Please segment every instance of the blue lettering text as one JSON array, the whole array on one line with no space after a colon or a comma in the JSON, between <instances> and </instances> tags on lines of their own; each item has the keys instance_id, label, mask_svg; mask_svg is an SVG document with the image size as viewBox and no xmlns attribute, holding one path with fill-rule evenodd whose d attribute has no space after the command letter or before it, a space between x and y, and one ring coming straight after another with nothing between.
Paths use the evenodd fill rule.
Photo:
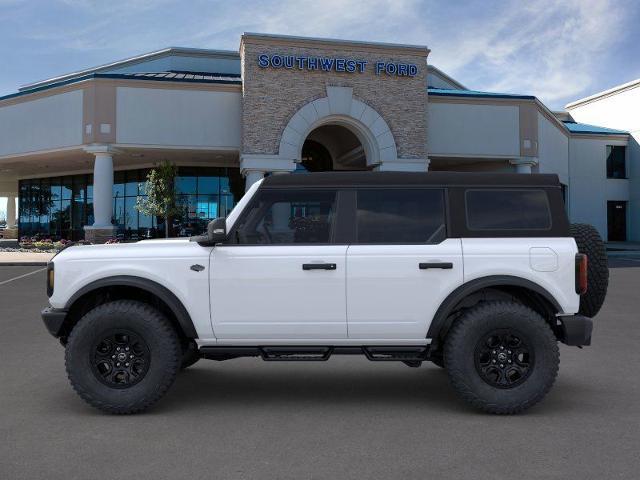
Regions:
<instances>
[{"instance_id":1,"label":"blue lettering text","mask_svg":"<svg viewBox=\"0 0 640 480\"><path fill-rule=\"evenodd\" d=\"M335 60L332 58L321 58L320 60L321 62L322 70L327 71L328 71L332 70L334 63Z\"/></svg>"},{"instance_id":2,"label":"blue lettering text","mask_svg":"<svg viewBox=\"0 0 640 480\"><path fill-rule=\"evenodd\" d=\"M265 68L269 66L269 59L268 55L264 54L260 54L258 58L258 64L261 68Z\"/></svg>"}]
</instances>

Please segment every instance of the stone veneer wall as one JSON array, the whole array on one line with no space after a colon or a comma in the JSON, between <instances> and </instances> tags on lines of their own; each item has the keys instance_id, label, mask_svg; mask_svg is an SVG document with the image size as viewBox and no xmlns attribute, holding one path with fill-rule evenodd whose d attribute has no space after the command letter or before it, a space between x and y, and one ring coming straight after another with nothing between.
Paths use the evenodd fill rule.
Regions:
<instances>
[{"instance_id":1,"label":"stone veneer wall","mask_svg":"<svg viewBox=\"0 0 640 480\"><path fill-rule=\"evenodd\" d=\"M378 112L388 124L395 139L399 158L427 159L426 143L427 73L426 55L408 54L403 48L378 50L366 48L356 45L341 45L300 46L277 43L253 37L244 37L241 47L243 86L242 139L242 152L246 154L277 154L282 133L292 115L306 104L316 99L326 97L326 86L338 86L353 87L353 97L362 101ZM258 64L259 54L277 54L286 55L335 57L368 61L365 73L346 73L278 68L261 68ZM375 75L375 65L376 61L417 64L419 70L415 77L393 77L385 74Z\"/></svg>"}]
</instances>

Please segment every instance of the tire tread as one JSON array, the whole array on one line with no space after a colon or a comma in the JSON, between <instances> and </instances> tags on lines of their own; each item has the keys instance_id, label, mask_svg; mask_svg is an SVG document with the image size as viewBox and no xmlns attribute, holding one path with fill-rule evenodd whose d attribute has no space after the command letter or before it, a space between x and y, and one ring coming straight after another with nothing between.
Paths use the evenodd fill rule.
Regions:
<instances>
[{"instance_id":1,"label":"tire tread","mask_svg":"<svg viewBox=\"0 0 640 480\"><path fill-rule=\"evenodd\" d=\"M123 415L139 413L149 408L162 398L173 383L180 368L181 360L179 341L174 328L168 320L156 309L145 303L132 300L118 300L100 305L88 312L74 327L68 339L68 344L72 344L76 338L84 334L88 329L92 328L91 319L115 309L120 313L136 312L148 322L153 322L153 328L159 332L170 356L170 367L167 371L163 382L140 399L136 401L123 404L113 404L96 397L83 387L81 383L77 382L70 367L79 361L69 347L65 352L65 364L67 375L72 387L79 396L90 405L107 413Z\"/></svg>"},{"instance_id":2,"label":"tire tread","mask_svg":"<svg viewBox=\"0 0 640 480\"><path fill-rule=\"evenodd\" d=\"M455 390L461 395L463 399L474 407L488 413L507 415L521 413L542 400L552 387L558 374L559 364L559 349L556 338L548 324L538 313L519 303L506 301L492 301L482 303L466 312L453 326L447 336L444 348L445 365L449 375L450 382ZM547 373L542 386L534 395L524 400L499 404L488 402L477 394L471 386L465 381L466 375L464 371L459 368L459 362L451 361L459 354L458 350L462 342L462 336L466 334L468 330L474 328L484 315L495 315L506 311L511 311L535 321L536 327L545 338L546 348L550 348L552 357L558 359Z\"/></svg>"}]
</instances>

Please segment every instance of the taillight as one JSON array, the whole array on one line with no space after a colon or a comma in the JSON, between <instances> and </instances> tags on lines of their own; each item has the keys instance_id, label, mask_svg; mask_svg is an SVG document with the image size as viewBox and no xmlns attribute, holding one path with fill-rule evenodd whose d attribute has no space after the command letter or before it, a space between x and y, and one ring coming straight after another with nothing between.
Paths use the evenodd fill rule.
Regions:
<instances>
[{"instance_id":1,"label":"taillight","mask_svg":"<svg viewBox=\"0 0 640 480\"><path fill-rule=\"evenodd\" d=\"M575 258L575 290L580 296L587 292L587 283L588 277L587 275L588 259L587 255L578 253Z\"/></svg>"},{"instance_id":2,"label":"taillight","mask_svg":"<svg viewBox=\"0 0 640 480\"><path fill-rule=\"evenodd\" d=\"M52 296L54 289L54 280L55 276L54 271L54 263L50 261L47 265L47 296L50 297Z\"/></svg>"}]
</instances>

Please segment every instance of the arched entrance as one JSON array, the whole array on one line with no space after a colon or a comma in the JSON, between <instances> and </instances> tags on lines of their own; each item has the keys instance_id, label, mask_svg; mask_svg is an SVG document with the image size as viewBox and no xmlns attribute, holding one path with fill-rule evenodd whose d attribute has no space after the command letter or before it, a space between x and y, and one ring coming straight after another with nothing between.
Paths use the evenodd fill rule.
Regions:
<instances>
[{"instance_id":1,"label":"arched entrance","mask_svg":"<svg viewBox=\"0 0 640 480\"><path fill-rule=\"evenodd\" d=\"M283 131L278 152L278 159L289 159L298 164L298 170L316 171L347 170L367 170L379 167L386 162L393 165L397 160L397 151L395 141L388 125L381 115L369 106L353 97L351 88L347 87L327 86L327 97L316 99L300 108L290 119Z\"/></svg>"},{"instance_id":2,"label":"arched entrance","mask_svg":"<svg viewBox=\"0 0 640 480\"><path fill-rule=\"evenodd\" d=\"M344 126L333 124L327 124L316 128L309 133L304 142L302 148L300 162L301 169L309 172L330 171L344 171L367 170L371 168L367 164L366 154L360 139L349 129Z\"/></svg>"}]
</instances>

